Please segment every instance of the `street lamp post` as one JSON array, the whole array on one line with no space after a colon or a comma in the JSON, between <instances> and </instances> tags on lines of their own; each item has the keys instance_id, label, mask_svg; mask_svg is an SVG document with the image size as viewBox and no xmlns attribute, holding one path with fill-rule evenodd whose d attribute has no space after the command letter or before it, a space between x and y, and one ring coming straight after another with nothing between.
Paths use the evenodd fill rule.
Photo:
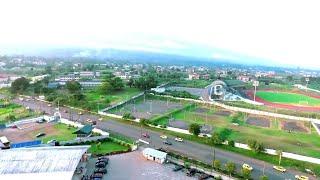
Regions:
<instances>
[{"instance_id":1,"label":"street lamp post","mask_svg":"<svg viewBox=\"0 0 320 180\"><path fill-rule=\"evenodd\" d=\"M255 81L253 82L254 90L254 101L256 101L256 90L258 85L259 87L259 81Z\"/></svg>"}]
</instances>

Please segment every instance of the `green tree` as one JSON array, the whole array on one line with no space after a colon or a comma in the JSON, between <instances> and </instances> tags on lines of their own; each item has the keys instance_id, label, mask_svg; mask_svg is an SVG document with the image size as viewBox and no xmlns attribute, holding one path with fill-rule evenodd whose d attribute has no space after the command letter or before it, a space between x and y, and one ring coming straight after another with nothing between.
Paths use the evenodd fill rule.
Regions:
<instances>
[{"instance_id":1,"label":"green tree","mask_svg":"<svg viewBox=\"0 0 320 180\"><path fill-rule=\"evenodd\" d=\"M263 144L258 142L255 140L248 140L248 145L252 151L253 150L255 153L259 153L264 151L264 146Z\"/></svg>"},{"instance_id":2,"label":"green tree","mask_svg":"<svg viewBox=\"0 0 320 180\"><path fill-rule=\"evenodd\" d=\"M25 91L30 86L29 81L30 80L28 80L24 77L23 77L16 79L13 83L12 81L11 88L12 89L10 89L12 93L21 93Z\"/></svg>"},{"instance_id":3,"label":"green tree","mask_svg":"<svg viewBox=\"0 0 320 180\"><path fill-rule=\"evenodd\" d=\"M80 92L81 88L81 86L79 82L75 81L69 81L66 83L66 87L70 93L74 94L75 93Z\"/></svg>"},{"instance_id":4,"label":"green tree","mask_svg":"<svg viewBox=\"0 0 320 180\"><path fill-rule=\"evenodd\" d=\"M225 165L226 170L229 174L230 176L235 172L236 168L235 163L231 162L227 162Z\"/></svg>"},{"instance_id":5,"label":"green tree","mask_svg":"<svg viewBox=\"0 0 320 180\"><path fill-rule=\"evenodd\" d=\"M219 160L215 160L214 159L213 164L214 169L220 169L221 167L221 162Z\"/></svg>"},{"instance_id":6,"label":"green tree","mask_svg":"<svg viewBox=\"0 0 320 180\"><path fill-rule=\"evenodd\" d=\"M266 175L262 175L262 177L261 175L259 179L262 180L268 180L269 179Z\"/></svg>"},{"instance_id":7,"label":"green tree","mask_svg":"<svg viewBox=\"0 0 320 180\"><path fill-rule=\"evenodd\" d=\"M132 78L131 77L127 83L127 85L131 88L134 84L134 79Z\"/></svg>"},{"instance_id":8,"label":"green tree","mask_svg":"<svg viewBox=\"0 0 320 180\"><path fill-rule=\"evenodd\" d=\"M251 171L245 168L242 168L241 173L243 178L247 180L250 179L251 175Z\"/></svg>"},{"instance_id":9,"label":"green tree","mask_svg":"<svg viewBox=\"0 0 320 180\"><path fill-rule=\"evenodd\" d=\"M115 90L122 90L124 88L124 84L122 79L118 77L114 77L116 78L112 78L109 82L110 84L114 91Z\"/></svg>"},{"instance_id":10,"label":"green tree","mask_svg":"<svg viewBox=\"0 0 320 180\"><path fill-rule=\"evenodd\" d=\"M109 93L112 89L112 87L108 81L106 81L102 82L102 83L98 88L100 92L100 93L105 95Z\"/></svg>"},{"instance_id":11,"label":"green tree","mask_svg":"<svg viewBox=\"0 0 320 180\"><path fill-rule=\"evenodd\" d=\"M214 132L211 137L211 141L214 145L218 145L222 143L222 141L220 137L220 134L218 132Z\"/></svg>"},{"instance_id":12,"label":"green tree","mask_svg":"<svg viewBox=\"0 0 320 180\"><path fill-rule=\"evenodd\" d=\"M191 124L190 124L189 128L189 132L197 136L200 134L200 125L195 123Z\"/></svg>"}]
</instances>

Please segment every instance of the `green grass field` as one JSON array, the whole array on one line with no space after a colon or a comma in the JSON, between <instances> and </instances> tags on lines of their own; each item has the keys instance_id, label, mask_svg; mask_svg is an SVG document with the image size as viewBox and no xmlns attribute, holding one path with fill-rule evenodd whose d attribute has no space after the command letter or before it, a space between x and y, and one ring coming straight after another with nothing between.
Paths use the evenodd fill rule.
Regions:
<instances>
[{"instance_id":1,"label":"green grass field","mask_svg":"<svg viewBox=\"0 0 320 180\"><path fill-rule=\"evenodd\" d=\"M258 91L257 94L257 96L267 101L272 102L284 104L303 105L315 106L319 106L320 104L320 99L315 98L311 97L301 94L292 93L282 92L261 91L260 91Z\"/></svg>"},{"instance_id":2,"label":"green grass field","mask_svg":"<svg viewBox=\"0 0 320 180\"><path fill-rule=\"evenodd\" d=\"M89 152L93 154L104 154L112 152L126 151L130 148L129 147L118 144L110 141L111 142L102 142L100 146L96 143L91 145L90 149L89 147Z\"/></svg>"},{"instance_id":3,"label":"green grass field","mask_svg":"<svg viewBox=\"0 0 320 180\"><path fill-rule=\"evenodd\" d=\"M53 126L54 130L53 134L48 134L42 138L39 139L41 139L43 143L47 143L49 141L54 139L58 141L65 141L72 140L76 138L76 134L72 134L77 128L70 126L70 127L64 124L58 123ZM43 131L39 130L34 132L34 136L39 133Z\"/></svg>"},{"instance_id":4,"label":"green grass field","mask_svg":"<svg viewBox=\"0 0 320 180\"><path fill-rule=\"evenodd\" d=\"M122 101L124 101L142 92L139 89L135 88L125 88L124 90L110 93L107 95L103 95L99 92L95 90L88 91L84 93L86 96L87 101L91 102L92 103L100 103L100 107L101 109L106 107L109 103L112 104L116 104ZM95 109L97 110L97 106Z\"/></svg>"},{"instance_id":5,"label":"green grass field","mask_svg":"<svg viewBox=\"0 0 320 180\"><path fill-rule=\"evenodd\" d=\"M17 104L13 104L11 103L4 107L0 107L0 124L2 123L6 123L9 121L15 121L24 118L33 116L37 114L38 113L32 112L28 110L24 107L21 106ZM12 119L9 118L10 115Z\"/></svg>"},{"instance_id":6,"label":"green grass field","mask_svg":"<svg viewBox=\"0 0 320 180\"><path fill-rule=\"evenodd\" d=\"M231 129L230 133L228 134L228 138L237 142L246 143L250 139L254 139L258 141L263 143L267 148L278 149L282 149L283 151L295 153L315 157L320 158L320 136L316 133L315 129L312 128L311 134L300 132L295 132L291 133L279 129L280 121L275 119L271 119L271 128L264 128L247 124L244 120L244 117L241 115L237 116L236 120L230 116L221 116L215 115L215 109L210 109L207 113L203 113L195 112L196 108L192 108L185 110L171 114L168 118L167 116L156 120L159 125L167 125L170 117L174 117L173 118L185 121L189 124L194 123L211 125L214 129L219 132L227 129ZM240 126L236 126L232 124L235 120Z\"/></svg>"}]
</instances>

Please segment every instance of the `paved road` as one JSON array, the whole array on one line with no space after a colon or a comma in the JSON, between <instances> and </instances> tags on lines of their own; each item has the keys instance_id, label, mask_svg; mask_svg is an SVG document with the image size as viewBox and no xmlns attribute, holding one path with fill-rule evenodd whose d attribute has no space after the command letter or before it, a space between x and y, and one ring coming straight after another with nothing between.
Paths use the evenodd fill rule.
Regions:
<instances>
[{"instance_id":1,"label":"paved road","mask_svg":"<svg viewBox=\"0 0 320 180\"><path fill-rule=\"evenodd\" d=\"M181 143L174 141L172 136L168 136L169 140L174 144L169 146L163 144L163 140L158 136L162 135L158 132L143 129L136 126L109 119L105 121L99 121L99 116L86 113L82 115L78 115L78 111L63 107L60 110L62 117L67 119L76 120L80 122L84 122L88 119L95 120L97 121L97 128L107 131L116 132L132 138L137 139L141 138L141 132L147 132L150 136L150 138L145 140L150 142L151 146L156 148L160 148L160 147L187 155L187 156L195 158L208 163L211 163L213 159L213 148L209 146L189 141L185 141ZM254 159L234 153L226 151L219 149L215 149L215 155L216 159L218 159L223 163L231 161L237 164L237 169L240 170L243 163L247 163L251 165L254 169L252 173L252 178L257 179L262 175L264 169L264 173L272 180L291 179L295 179L294 175L302 173L293 170L289 170L285 173L280 173L272 169L272 165L259 160ZM32 100L26 101L21 101L16 99L15 102L29 107L29 108L44 111L49 114L53 114L55 107L49 107L46 103Z\"/></svg>"}]
</instances>

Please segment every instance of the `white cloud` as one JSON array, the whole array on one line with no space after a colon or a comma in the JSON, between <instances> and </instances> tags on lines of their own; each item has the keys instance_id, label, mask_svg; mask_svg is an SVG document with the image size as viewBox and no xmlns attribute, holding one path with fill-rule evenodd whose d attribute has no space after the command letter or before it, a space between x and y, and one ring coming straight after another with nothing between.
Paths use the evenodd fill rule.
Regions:
<instances>
[{"instance_id":1,"label":"white cloud","mask_svg":"<svg viewBox=\"0 0 320 180\"><path fill-rule=\"evenodd\" d=\"M255 57L260 57L273 60L283 64L307 65L320 67L320 58L319 49L320 45L319 0L287 0L279 1L275 0L263 1L248 0L238 1L224 1L204 0L200 1L192 0L188 1L170 0L155 1L145 0L110 0L106 1L92 0L36 0L20 1L16 0L0 1L0 21L1 25L0 32L0 44L27 44L82 45L82 46L105 47L115 46L158 51L165 51L170 48L181 50L186 49L190 42L216 48L225 49Z\"/></svg>"}]
</instances>

